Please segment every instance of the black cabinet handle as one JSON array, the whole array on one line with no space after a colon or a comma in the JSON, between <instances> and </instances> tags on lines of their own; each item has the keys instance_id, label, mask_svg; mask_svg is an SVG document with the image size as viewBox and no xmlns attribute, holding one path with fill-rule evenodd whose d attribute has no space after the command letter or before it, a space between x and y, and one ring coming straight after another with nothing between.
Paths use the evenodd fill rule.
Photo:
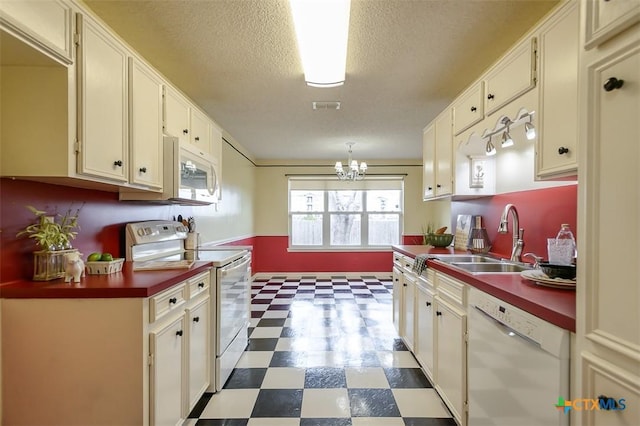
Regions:
<instances>
[{"instance_id":1,"label":"black cabinet handle","mask_svg":"<svg viewBox=\"0 0 640 426\"><path fill-rule=\"evenodd\" d=\"M170 298L169 300L169 304L176 304L177 302L177 298L173 297L175 298Z\"/></svg>"},{"instance_id":2,"label":"black cabinet handle","mask_svg":"<svg viewBox=\"0 0 640 426\"><path fill-rule=\"evenodd\" d=\"M434 189L432 187L428 187L428 191L432 191Z\"/></svg>"},{"instance_id":3,"label":"black cabinet handle","mask_svg":"<svg viewBox=\"0 0 640 426\"><path fill-rule=\"evenodd\" d=\"M205 286L204 282L200 282L199 284L198 282L198 287L200 288L204 288L204 284Z\"/></svg>"},{"instance_id":4,"label":"black cabinet handle","mask_svg":"<svg viewBox=\"0 0 640 426\"><path fill-rule=\"evenodd\" d=\"M199 141L200 139L197 135L195 138L195 141Z\"/></svg>"},{"instance_id":5,"label":"black cabinet handle","mask_svg":"<svg viewBox=\"0 0 640 426\"><path fill-rule=\"evenodd\" d=\"M430 302L425 302L426 306L429 307L433 304Z\"/></svg>"},{"instance_id":6,"label":"black cabinet handle","mask_svg":"<svg viewBox=\"0 0 640 426\"><path fill-rule=\"evenodd\" d=\"M185 135L189 133L188 129L184 129L183 131L183 135L184 133Z\"/></svg>"},{"instance_id":7,"label":"black cabinet handle","mask_svg":"<svg viewBox=\"0 0 640 426\"><path fill-rule=\"evenodd\" d=\"M407 287L407 284L405 283L402 284L404 285L402 286Z\"/></svg>"},{"instance_id":8,"label":"black cabinet handle","mask_svg":"<svg viewBox=\"0 0 640 426\"><path fill-rule=\"evenodd\" d=\"M193 322L197 322L195 323L199 322L200 318L198 317L194 317L193 320Z\"/></svg>"},{"instance_id":9,"label":"black cabinet handle","mask_svg":"<svg viewBox=\"0 0 640 426\"><path fill-rule=\"evenodd\" d=\"M569 149L565 147L560 147L558 150L558 154L561 155L565 154L569 152Z\"/></svg>"},{"instance_id":10,"label":"black cabinet handle","mask_svg":"<svg viewBox=\"0 0 640 426\"><path fill-rule=\"evenodd\" d=\"M147 172L147 168L145 167L143 167L138 170L142 173L146 173Z\"/></svg>"},{"instance_id":11,"label":"black cabinet handle","mask_svg":"<svg viewBox=\"0 0 640 426\"><path fill-rule=\"evenodd\" d=\"M609 92L618 89L622 87L624 83L624 80L618 79L616 77L612 77L608 79L604 83L603 87L605 91Z\"/></svg>"},{"instance_id":12,"label":"black cabinet handle","mask_svg":"<svg viewBox=\"0 0 640 426\"><path fill-rule=\"evenodd\" d=\"M494 95L492 94L488 94L487 99L490 100L494 99Z\"/></svg>"},{"instance_id":13,"label":"black cabinet handle","mask_svg":"<svg viewBox=\"0 0 640 426\"><path fill-rule=\"evenodd\" d=\"M178 330L176 333L177 336L182 336L183 334L183 330Z\"/></svg>"},{"instance_id":14,"label":"black cabinet handle","mask_svg":"<svg viewBox=\"0 0 640 426\"><path fill-rule=\"evenodd\" d=\"M470 110L472 112L474 112L478 109L474 106L472 106Z\"/></svg>"},{"instance_id":15,"label":"black cabinet handle","mask_svg":"<svg viewBox=\"0 0 640 426\"><path fill-rule=\"evenodd\" d=\"M114 166L121 167L122 167L123 163L121 160L114 161Z\"/></svg>"},{"instance_id":16,"label":"black cabinet handle","mask_svg":"<svg viewBox=\"0 0 640 426\"><path fill-rule=\"evenodd\" d=\"M436 186L437 188L441 188L443 186L441 184L437 184Z\"/></svg>"},{"instance_id":17,"label":"black cabinet handle","mask_svg":"<svg viewBox=\"0 0 640 426\"><path fill-rule=\"evenodd\" d=\"M438 316L442 316L442 312L440 311L436 311L436 315Z\"/></svg>"}]
</instances>

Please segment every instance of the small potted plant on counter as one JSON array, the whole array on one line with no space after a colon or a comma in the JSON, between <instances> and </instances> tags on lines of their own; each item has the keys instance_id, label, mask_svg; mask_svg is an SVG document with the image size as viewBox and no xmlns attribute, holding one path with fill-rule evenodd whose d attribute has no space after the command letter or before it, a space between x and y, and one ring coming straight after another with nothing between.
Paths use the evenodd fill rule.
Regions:
<instances>
[{"instance_id":1,"label":"small potted plant on counter","mask_svg":"<svg viewBox=\"0 0 640 426\"><path fill-rule=\"evenodd\" d=\"M71 246L71 242L77 235L79 228L78 220L80 207L73 212L71 208L64 214L51 215L45 211L39 210L32 206L26 206L36 217L36 223L29 225L17 234L17 237L27 235L35 240L36 245L42 249L34 252L34 272L33 281L46 281L64 277L65 273L65 254L79 251Z\"/></svg>"}]
</instances>

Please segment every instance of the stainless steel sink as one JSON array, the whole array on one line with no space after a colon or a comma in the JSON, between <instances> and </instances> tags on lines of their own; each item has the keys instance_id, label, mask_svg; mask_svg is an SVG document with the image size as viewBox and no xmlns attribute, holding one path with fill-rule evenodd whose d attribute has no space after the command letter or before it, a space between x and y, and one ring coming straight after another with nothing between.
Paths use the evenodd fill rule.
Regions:
<instances>
[{"instance_id":1,"label":"stainless steel sink","mask_svg":"<svg viewBox=\"0 0 640 426\"><path fill-rule=\"evenodd\" d=\"M459 255L436 255L437 259L447 263L462 262L485 263L489 262L494 263L498 263L501 261L490 256L478 255L473 255L461 254Z\"/></svg>"},{"instance_id":2,"label":"stainless steel sink","mask_svg":"<svg viewBox=\"0 0 640 426\"><path fill-rule=\"evenodd\" d=\"M531 269L531 267L519 264L501 262L452 262L451 265L457 267L474 274L483 273L519 273L523 271Z\"/></svg>"}]
</instances>

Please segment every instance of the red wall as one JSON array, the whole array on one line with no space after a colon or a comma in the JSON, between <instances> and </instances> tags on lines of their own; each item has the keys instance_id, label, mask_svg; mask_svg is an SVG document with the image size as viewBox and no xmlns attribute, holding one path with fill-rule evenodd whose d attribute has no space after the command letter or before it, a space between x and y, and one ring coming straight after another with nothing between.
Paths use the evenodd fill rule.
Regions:
<instances>
[{"instance_id":1,"label":"red wall","mask_svg":"<svg viewBox=\"0 0 640 426\"><path fill-rule=\"evenodd\" d=\"M82 207L79 216L80 230L72 245L86 255L94 251L109 252L118 257L124 257L124 228L126 223L146 220L169 219L174 215L192 216L192 207L152 205L130 202L119 202L117 193L82 189L5 178L0 180L0 274L0 282L22 279L31 279L33 272L33 260L32 252L38 249L32 239L26 237L16 238L16 234L26 226L35 222L35 216L24 206L31 205L46 212L63 214L70 208Z\"/></svg>"},{"instance_id":2,"label":"red wall","mask_svg":"<svg viewBox=\"0 0 640 426\"><path fill-rule=\"evenodd\" d=\"M483 215L483 224L492 243L491 252L507 257L511 255L512 239L512 222L509 217L509 234L499 234L497 230L502 212L505 205L510 203L515 205L519 215L519 226L524 229L524 240L525 244L523 253L532 252L547 259L547 238L554 238L559 230L562 223L569 223L577 240L577 184L559 187L526 191L497 195L492 197L452 202L451 210L452 214L452 229L455 229L455 221L458 214Z\"/></svg>"}]
</instances>

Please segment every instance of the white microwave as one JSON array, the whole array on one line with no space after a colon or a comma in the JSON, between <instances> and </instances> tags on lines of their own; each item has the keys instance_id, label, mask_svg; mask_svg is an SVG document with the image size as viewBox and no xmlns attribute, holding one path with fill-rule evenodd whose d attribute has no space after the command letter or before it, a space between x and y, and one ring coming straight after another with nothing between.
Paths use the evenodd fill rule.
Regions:
<instances>
[{"instance_id":1,"label":"white microwave","mask_svg":"<svg viewBox=\"0 0 640 426\"><path fill-rule=\"evenodd\" d=\"M201 151L196 147L188 143L181 143L177 137L163 137L163 192L157 192L134 190L120 190L120 200L137 200L165 204L194 205L208 205L219 201L220 189L217 172L218 164L216 159L209 154Z\"/></svg>"},{"instance_id":2,"label":"white microwave","mask_svg":"<svg viewBox=\"0 0 640 426\"><path fill-rule=\"evenodd\" d=\"M201 151L196 147L188 143L180 143L177 137L164 137L164 179L163 188L168 200L174 203L183 204L199 205L217 203L219 196L219 184L217 174L217 162L211 155Z\"/></svg>"}]
</instances>

